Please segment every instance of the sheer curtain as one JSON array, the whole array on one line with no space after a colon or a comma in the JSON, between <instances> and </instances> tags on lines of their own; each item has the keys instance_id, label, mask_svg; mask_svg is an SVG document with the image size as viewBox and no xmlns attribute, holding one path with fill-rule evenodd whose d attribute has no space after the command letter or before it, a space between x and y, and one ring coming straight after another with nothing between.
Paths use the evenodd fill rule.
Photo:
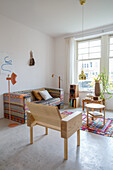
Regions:
<instances>
[{"instance_id":1,"label":"sheer curtain","mask_svg":"<svg viewBox=\"0 0 113 170\"><path fill-rule=\"evenodd\" d=\"M69 92L70 84L73 84L74 82L74 38L67 38L65 41L65 47L66 51L65 49L66 54L65 52L66 58L66 75L65 73L66 77L66 87L65 85L66 89L66 95L67 93L69 98Z\"/></svg>"}]
</instances>

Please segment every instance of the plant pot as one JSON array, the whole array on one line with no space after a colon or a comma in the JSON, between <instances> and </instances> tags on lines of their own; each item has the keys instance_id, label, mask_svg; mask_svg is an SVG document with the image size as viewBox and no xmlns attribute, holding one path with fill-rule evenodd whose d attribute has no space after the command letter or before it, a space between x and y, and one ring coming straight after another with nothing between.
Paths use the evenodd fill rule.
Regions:
<instances>
[{"instance_id":1,"label":"plant pot","mask_svg":"<svg viewBox=\"0 0 113 170\"><path fill-rule=\"evenodd\" d=\"M103 105L105 105L105 99L103 99Z\"/></svg>"},{"instance_id":2,"label":"plant pot","mask_svg":"<svg viewBox=\"0 0 113 170\"><path fill-rule=\"evenodd\" d=\"M95 96L100 96L100 83L99 82L95 82Z\"/></svg>"}]
</instances>

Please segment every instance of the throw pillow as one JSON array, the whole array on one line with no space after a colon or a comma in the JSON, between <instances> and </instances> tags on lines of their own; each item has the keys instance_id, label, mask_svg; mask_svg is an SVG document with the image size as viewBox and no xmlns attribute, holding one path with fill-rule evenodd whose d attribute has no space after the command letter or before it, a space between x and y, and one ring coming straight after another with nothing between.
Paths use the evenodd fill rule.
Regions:
<instances>
[{"instance_id":1,"label":"throw pillow","mask_svg":"<svg viewBox=\"0 0 113 170\"><path fill-rule=\"evenodd\" d=\"M36 99L41 100L42 100L42 98L40 94L39 95L39 91L44 91L46 89L43 88L41 89L33 90L32 92Z\"/></svg>"},{"instance_id":2,"label":"throw pillow","mask_svg":"<svg viewBox=\"0 0 113 170\"><path fill-rule=\"evenodd\" d=\"M43 90L45 91L39 91L39 93L42 97L45 101L46 100L52 98L52 97L47 90Z\"/></svg>"}]
</instances>

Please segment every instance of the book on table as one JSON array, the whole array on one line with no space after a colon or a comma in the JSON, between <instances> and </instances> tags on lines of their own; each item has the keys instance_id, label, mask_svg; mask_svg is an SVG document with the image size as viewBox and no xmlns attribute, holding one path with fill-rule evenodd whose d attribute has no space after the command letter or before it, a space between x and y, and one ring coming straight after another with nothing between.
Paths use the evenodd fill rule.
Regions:
<instances>
[{"instance_id":1,"label":"book on table","mask_svg":"<svg viewBox=\"0 0 113 170\"><path fill-rule=\"evenodd\" d=\"M91 98L89 97L85 97L86 100L91 100Z\"/></svg>"},{"instance_id":2,"label":"book on table","mask_svg":"<svg viewBox=\"0 0 113 170\"><path fill-rule=\"evenodd\" d=\"M100 112L94 111L89 111L89 115L90 114L93 116L102 116L104 115Z\"/></svg>"}]
</instances>

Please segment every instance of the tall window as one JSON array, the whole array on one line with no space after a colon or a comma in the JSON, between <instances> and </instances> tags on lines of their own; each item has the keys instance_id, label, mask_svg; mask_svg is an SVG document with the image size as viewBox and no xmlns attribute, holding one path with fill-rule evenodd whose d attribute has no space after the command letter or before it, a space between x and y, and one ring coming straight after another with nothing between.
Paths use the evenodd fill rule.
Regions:
<instances>
[{"instance_id":1,"label":"tall window","mask_svg":"<svg viewBox=\"0 0 113 170\"><path fill-rule=\"evenodd\" d=\"M109 55L109 82L113 84L113 36L110 37L110 42Z\"/></svg>"},{"instance_id":2,"label":"tall window","mask_svg":"<svg viewBox=\"0 0 113 170\"><path fill-rule=\"evenodd\" d=\"M101 50L101 39L100 38L96 39L92 39L83 41L78 41L77 44L77 52L78 68L78 75L77 75L78 77L82 70L82 68L86 76L86 80L78 80L79 85L80 89L87 89L92 88L92 84L91 84L94 79L94 77L96 77L100 72L100 66ZM112 41L113 43L113 38ZM113 61L113 58L112 59Z\"/></svg>"}]
</instances>

